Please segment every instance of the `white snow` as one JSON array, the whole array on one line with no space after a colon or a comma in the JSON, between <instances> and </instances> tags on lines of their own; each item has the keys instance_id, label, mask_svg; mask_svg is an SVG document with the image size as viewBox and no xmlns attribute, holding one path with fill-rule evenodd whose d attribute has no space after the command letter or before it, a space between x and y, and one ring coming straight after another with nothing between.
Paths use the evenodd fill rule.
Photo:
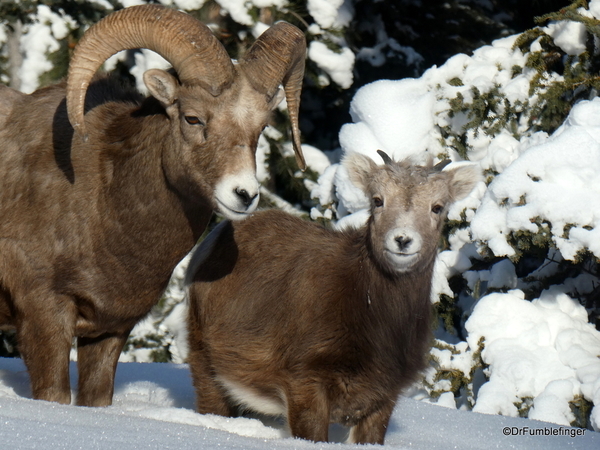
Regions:
<instances>
[{"instance_id":1,"label":"white snow","mask_svg":"<svg viewBox=\"0 0 600 450\"><path fill-rule=\"evenodd\" d=\"M309 13L315 20L318 25L323 28L331 28L334 24L338 16L338 10L343 4L344 0L307 0L307 8Z\"/></svg>"},{"instance_id":2,"label":"white snow","mask_svg":"<svg viewBox=\"0 0 600 450\"><path fill-rule=\"evenodd\" d=\"M143 0L120 0L120 3L125 7L135 6L147 3Z\"/></svg>"},{"instance_id":3,"label":"white snow","mask_svg":"<svg viewBox=\"0 0 600 450\"><path fill-rule=\"evenodd\" d=\"M412 155L424 152L432 142L431 131L433 124L433 112L435 97L427 85L420 80L405 79L397 81L381 80L360 88L351 102L350 113L354 123L343 125L339 135L340 143L345 152L355 152L371 155L377 162L382 160L376 153L378 149L382 150L395 160L400 160Z\"/></svg>"},{"instance_id":4,"label":"white snow","mask_svg":"<svg viewBox=\"0 0 600 450\"><path fill-rule=\"evenodd\" d=\"M575 106L566 122L549 139L526 150L491 183L471 224L473 238L486 241L496 256L511 255L515 253L506 240L510 231L524 230L536 233L541 225L532 222L533 217L552 224L554 242L566 259L574 259L578 251L586 248L600 257L600 165L600 97L590 101L584 101ZM566 237L562 237L566 226L571 227Z\"/></svg>"},{"instance_id":5,"label":"white snow","mask_svg":"<svg viewBox=\"0 0 600 450\"><path fill-rule=\"evenodd\" d=\"M585 42L587 35L584 24L582 23L571 21L565 21L557 23L552 23L547 26L545 32L553 38L555 44L563 50L567 55L578 55L584 52L586 48L586 44Z\"/></svg>"},{"instance_id":6,"label":"white snow","mask_svg":"<svg viewBox=\"0 0 600 450\"><path fill-rule=\"evenodd\" d=\"M249 418L228 418L211 415L201 415L194 412L194 393L187 365L152 363L119 363L117 371L113 406L103 408L89 408L63 405L30 399L29 379L21 359L0 358L0 437L2 448L13 449L99 450L130 449L179 449L278 449L383 448L432 450L454 448L463 450L496 448L533 449L548 450L568 448L589 450L600 445L600 433L524 419L480 414L452 409L453 397L445 395L437 405L406 398L399 400L389 425L384 446L366 446L318 443L291 438L280 421ZM339 442L345 439L344 428L332 426L329 435ZM76 368L73 362L71 368L72 383L76 386Z\"/></svg>"},{"instance_id":7,"label":"white snow","mask_svg":"<svg viewBox=\"0 0 600 450\"><path fill-rule=\"evenodd\" d=\"M106 0L88 0L92 3L95 3L107 9L108 10L112 10L113 8L113 6ZM123 3L122 1L121 3Z\"/></svg>"},{"instance_id":8,"label":"white snow","mask_svg":"<svg viewBox=\"0 0 600 450\"><path fill-rule=\"evenodd\" d=\"M308 53L308 57L316 63L318 67L325 71L333 81L341 87L345 89L349 88L353 82L353 75L352 70L354 66L355 56L353 52L347 47L341 49L339 53L328 48L327 45L319 41L313 41L309 44Z\"/></svg>"},{"instance_id":9,"label":"white snow","mask_svg":"<svg viewBox=\"0 0 600 450\"><path fill-rule=\"evenodd\" d=\"M172 66L164 58L154 51L146 49L141 49L140 51L135 53L134 57L135 65L130 69L130 73L136 78L136 88L144 95L148 95L148 90L143 80L143 75L147 70L155 68L165 70L169 69Z\"/></svg>"},{"instance_id":10,"label":"white snow","mask_svg":"<svg viewBox=\"0 0 600 450\"><path fill-rule=\"evenodd\" d=\"M324 152L317 148L311 145L307 144L301 144L302 151L306 161L307 166L318 174L321 175L331 164L329 159Z\"/></svg>"},{"instance_id":11,"label":"white snow","mask_svg":"<svg viewBox=\"0 0 600 450\"><path fill-rule=\"evenodd\" d=\"M280 9L286 6L288 2L287 0L215 0L232 18L235 22L245 25L250 26L254 25L254 20L249 12L253 8L261 8L275 6Z\"/></svg>"},{"instance_id":12,"label":"white snow","mask_svg":"<svg viewBox=\"0 0 600 450\"><path fill-rule=\"evenodd\" d=\"M38 5L36 13L34 16L34 22L25 26L20 42L21 50L24 55L23 59L23 63L19 70L19 75L21 79L21 91L25 93L30 93L39 87L39 76L53 68L52 63L47 59L47 55L58 50L59 46L58 40L64 38L67 34L70 27L74 27L74 21L68 16L62 17L52 12L48 6L44 5Z\"/></svg>"},{"instance_id":13,"label":"white snow","mask_svg":"<svg viewBox=\"0 0 600 450\"><path fill-rule=\"evenodd\" d=\"M478 412L518 416L517 406L522 398L533 398L533 406L529 413L529 418L567 425L575 419L568 403L580 395L591 401L600 397L600 333L589 323L585 308L565 294L554 288L544 292L540 298L533 301L525 301L523 292L516 290L488 295L479 300L465 326L469 334L467 340L471 348L476 348L480 339L484 338L483 361L489 365L490 379L480 388L474 410ZM595 407L592 417L593 426L599 430L600 411Z\"/></svg>"},{"instance_id":14,"label":"white snow","mask_svg":"<svg viewBox=\"0 0 600 450\"><path fill-rule=\"evenodd\" d=\"M199 9L203 6L206 1L207 0L173 0L173 3L179 8L183 10L191 11Z\"/></svg>"}]
</instances>

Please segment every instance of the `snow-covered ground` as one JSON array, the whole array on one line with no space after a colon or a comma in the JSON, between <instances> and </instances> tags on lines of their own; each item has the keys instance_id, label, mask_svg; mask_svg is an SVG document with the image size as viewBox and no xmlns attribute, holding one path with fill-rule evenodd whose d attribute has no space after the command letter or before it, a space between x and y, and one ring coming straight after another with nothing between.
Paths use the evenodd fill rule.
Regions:
<instances>
[{"instance_id":1,"label":"snow-covered ground","mask_svg":"<svg viewBox=\"0 0 600 450\"><path fill-rule=\"evenodd\" d=\"M14 450L31 449L75 450L118 449L180 449L295 449L360 448L352 445L315 443L291 438L282 425L274 421L267 426L257 419L247 418L229 419L217 416L201 415L194 412L194 394L187 365L152 363L120 363L118 367L113 406L102 408L90 408L60 405L31 399L28 376L21 359L0 358L0 448ZM589 450L600 447L600 433L531 420L461 411L402 397L398 403L389 427L384 448L433 450L457 448L462 450L499 448L552 450L568 448ZM344 430L332 427L331 433L338 441L342 439ZM76 365L71 363L72 384L76 385Z\"/></svg>"}]
</instances>

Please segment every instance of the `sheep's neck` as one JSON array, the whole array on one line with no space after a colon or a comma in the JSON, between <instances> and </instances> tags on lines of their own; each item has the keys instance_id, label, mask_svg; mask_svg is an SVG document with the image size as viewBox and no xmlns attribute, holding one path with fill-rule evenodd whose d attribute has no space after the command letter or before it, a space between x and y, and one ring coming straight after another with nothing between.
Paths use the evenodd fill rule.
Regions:
<instances>
[{"instance_id":1,"label":"sheep's neck","mask_svg":"<svg viewBox=\"0 0 600 450\"><path fill-rule=\"evenodd\" d=\"M110 177L104 185L104 192L100 197L98 210L103 212L104 231L105 235L98 250L109 255L109 259L121 265L136 280L130 284L140 286L145 285L150 298L150 292L155 292L155 299L159 296L176 264L188 253L197 240L201 231L205 228L212 213L211 209L202 205L191 205L179 196L168 184L162 171L158 148L135 151L112 161Z\"/></svg>"},{"instance_id":2,"label":"sheep's neck","mask_svg":"<svg viewBox=\"0 0 600 450\"><path fill-rule=\"evenodd\" d=\"M389 334L392 345L396 345L398 340L416 342L428 341L426 336L430 329L431 305L430 301L431 289L431 282L435 257L427 262L425 266L410 272L392 275L384 271L379 264L366 243L367 235L364 233L355 240L356 249L360 254L356 293L356 307L365 310L360 320L365 320L369 321ZM390 327L390 322L398 325Z\"/></svg>"}]
</instances>

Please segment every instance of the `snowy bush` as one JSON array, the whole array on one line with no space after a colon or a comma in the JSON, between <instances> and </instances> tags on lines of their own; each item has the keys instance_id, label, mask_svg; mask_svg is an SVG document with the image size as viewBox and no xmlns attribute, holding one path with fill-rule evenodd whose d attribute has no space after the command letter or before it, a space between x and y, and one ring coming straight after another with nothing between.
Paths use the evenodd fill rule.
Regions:
<instances>
[{"instance_id":1,"label":"snowy bush","mask_svg":"<svg viewBox=\"0 0 600 450\"><path fill-rule=\"evenodd\" d=\"M394 81L378 81L359 89L350 106L353 123L345 124L339 133L342 151L366 153L379 162L376 150L380 148L397 159L449 158L478 165L489 179L449 212L447 241L437 261L433 298L440 319L431 356L432 365L421 386L428 395L444 403L481 412L528 417L567 425L600 428L600 394L600 333L589 321L597 320L598 259L600 255L597 222L600 211L600 99L596 98L598 85L593 57L599 54L600 1L593 0L587 9L576 4L560 14L548 15L551 22L520 35L506 37L476 50L471 57L460 53L442 65L428 70L419 78ZM339 219L338 226L356 225L366 221L366 200L349 182L341 166L334 164L321 177L312 194L320 203L310 214L315 218L326 216Z\"/></svg>"},{"instance_id":2,"label":"snowy bush","mask_svg":"<svg viewBox=\"0 0 600 450\"><path fill-rule=\"evenodd\" d=\"M436 338L430 355L431 367L411 393L414 397L462 409L545 420L600 430L600 332L600 313L598 259L600 255L600 100L596 98L600 85L600 0L581 1L542 18L539 26L515 35L507 24L488 20L500 15L491 1L448 2L425 16L414 1L376 2L361 0L159 0L164 4L185 10L209 24L234 58L274 21L284 19L305 30L308 43L307 76L302 100L301 127L307 142L303 147L310 170L299 174L291 153L284 106L260 138L257 158L263 203L339 227L358 226L367 220L366 199L350 182L338 163L345 152L361 152L380 162L376 150L380 148L396 159L409 157L416 161L449 158L456 164L476 164L487 177L467 198L452 207L435 272L432 300L437 311ZM1 81L26 92L65 76L69 53L87 26L112 10L141 3L145 0L41 1L20 0L0 3ZM181 284L185 261L175 271L166 293L150 315L134 329L121 359L125 361L186 361L184 296ZM142 71L165 64L150 51L120 53L104 66L139 85ZM455 38L440 41L437 28L427 35L417 33L416 20L447 21L463 25L454 34L478 47L471 55L448 53L459 46ZM475 23L504 37L487 46L471 33ZM330 128L351 119L331 136ZM526 2L506 1L512 9ZM414 76L398 80L382 80L393 76ZM9 352L13 341L5 335ZM439 42L428 42L431 33Z\"/></svg>"}]
</instances>

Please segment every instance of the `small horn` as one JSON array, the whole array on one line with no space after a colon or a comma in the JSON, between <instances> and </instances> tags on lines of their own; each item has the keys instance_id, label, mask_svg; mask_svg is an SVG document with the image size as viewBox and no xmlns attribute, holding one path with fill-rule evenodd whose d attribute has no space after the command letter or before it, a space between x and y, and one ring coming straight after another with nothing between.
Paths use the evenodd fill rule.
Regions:
<instances>
[{"instance_id":1,"label":"small horn","mask_svg":"<svg viewBox=\"0 0 600 450\"><path fill-rule=\"evenodd\" d=\"M273 98L282 83L284 88L292 129L293 145L298 166L302 170L307 168L301 147L300 134L298 121L300 97L304 75L306 52L306 40L303 32L293 25L282 21L268 28L255 42L240 62L240 67L255 90L264 94L269 98Z\"/></svg>"},{"instance_id":2,"label":"small horn","mask_svg":"<svg viewBox=\"0 0 600 450\"><path fill-rule=\"evenodd\" d=\"M384 164L389 165L393 164L393 161L388 154L381 150L377 150L377 152L383 160L384 162Z\"/></svg>"},{"instance_id":3,"label":"small horn","mask_svg":"<svg viewBox=\"0 0 600 450\"><path fill-rule=\"evenodd\" d=\"M149 4L126 8L110 14L87 30L75 49L69 67L67 87L67 108L70 122L77 133L85 138L84 107L86 92L92 77L105 60L119 51L138 48L146 48L157 52L171 64L177 73L182 84L198 84L216 97L233 81L234 73L233 63L224 48L206 25L189 15L160 5Z\"/></svg>"},{"instance_id":4,"label":"small horn","mask_svg":"<svg viewBox=\"0 0 600 450\"><path fill-rule=\"evenodd\" d=\"M448 165L452 162L450 159L445 159L436 164L433 168L434 171L441 171Z\"/></svg>"}]
</instances>

